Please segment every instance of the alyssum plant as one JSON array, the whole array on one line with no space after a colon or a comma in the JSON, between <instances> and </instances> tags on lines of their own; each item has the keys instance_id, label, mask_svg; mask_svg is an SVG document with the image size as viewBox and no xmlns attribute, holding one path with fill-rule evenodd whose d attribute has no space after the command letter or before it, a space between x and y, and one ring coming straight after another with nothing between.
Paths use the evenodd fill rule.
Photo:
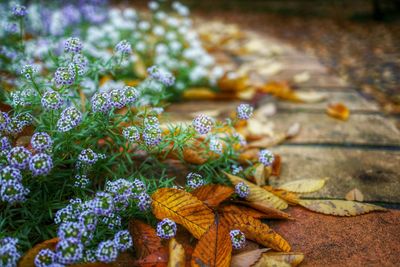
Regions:
<instances>
[{"instance_id":1,"label":"alyssum plant","mask_svg":"<svg viewBox=\"0 0 400 267\"><path fill-rule=\"evenodd\" d=\"M33 64L21 66L21 86L7 95L7 103L12 109L0 112L1 151L0 194L1 219L0 260L1 266L15 266L22 252L36 243L56 236L60 239L55 250L42 250L35 258L35 266L62 266L73 263L98 261L113 262L119 253L132 247L131 235L125 230L129 218L142 218L153 224L157 222L150 211L151 198L150 194L160 187L175 187L174 177L169 177L164 159L171 157L181 160L191 171L187 176L186 190L191 190L212 181L221 183L226 181L219 173L223 170L241 171L238 161L239 151L246 141L233 127L237 120L246 120L251 116L253 108L246 104L238 106L236 118L219 121L205 115L198 115L189 126L162 125L159 120L163 112L162 101L175 81L173 74L157 66L148 67L148 77L136 87L127 86L108 88L100 91L97 83L94 94L82 93L81 82L89 77L97 82L99 77L118 70L132 51L128 41L121 41L115 47L112 57L106 61L93 58L89 61L82 53L83 43L77 38L68 38L64 43L64 54L54 58L54 68L39 69ZM184 151L194 147L209 157L202 165L190 165L185 160ZM169 237L177 229L173 222L163 220L158 227L160 237ZM245 184L236 187L238 196L249 194ZM272 154L264 153L261 160L266 165L272 164ZM236 247L240 245L241 233L233 232Z\"/></svg>"}]
</instances>

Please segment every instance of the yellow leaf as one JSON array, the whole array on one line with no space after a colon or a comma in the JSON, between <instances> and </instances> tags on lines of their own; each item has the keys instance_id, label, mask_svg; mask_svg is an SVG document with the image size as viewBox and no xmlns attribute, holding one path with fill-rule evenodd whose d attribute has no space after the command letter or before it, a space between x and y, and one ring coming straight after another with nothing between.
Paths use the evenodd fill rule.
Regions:
<instances>
[{"instance_id":1,"label":"yellow leaf","mask_svg":"<svg viewBox=\"0 0 400 267\"><path fill-rule=\"evenodd\" d=\"M279 186L278 189L282 189L286 190L290 192L299 193L309 193L314 192L320 190L325 184L325 180L327 179L302 179L298 180L292 181Z\"/></svg>"},{"instance_id":2,"label":"yellow leaf","mask_svg":"<svg viewBox=\"0 0 400 267\"><path fill-rule=\"evenodd\" d=\"M268 226L267 224L263 223L259 220L253 218L244 213L236 211L238 212L223 212L223 219L229 229L239 229L245 234L246 238L254 241L260 244L278 251L288 252L291 248L287 241Z\"/></svg>"},{"instance_id":3,"label":"yellow leaf","mask_svg":"<svg viewBox=\"0 0 400 267\"><path fill-rule=\"evenodd\" d=\"M194 237L198 239L207 231L214 221L214 214L205 204L191 194L182 190L170 188L160 188L152 195L153 203L152 201L153 214L159 219L169 218L185 227Z\"/></svg>"},{"instance_id":4,"label":"yellow leaf","mask_svg":"<svg viewBox=\"0 0 400 267\"><path fill-rule=\"evenodd\" d=\"M216 207L222 202L228 198L232 195L234 191L232 187L221 185L214 184L210 184L198 188L192 192L191 193L200 200L204 202L207 206L212 207Z\"/></svg>"},{"instance_id":5,"label":"yellow leaf","mask_svg":"<svg viewBox=\"0 0 400 267\"><path fill-rule=\"evenodd\" d=\"M298 201L300 205L312 211L329 215L342 216L354 216L363 214L368 213L374 211L386 211L386 209L382 207L370 204L365 203L361 203L353 201L339 200L302 200Z\"/></svg>"},{"instance_id":6,"label":"yellow leaf","mask_svg":"<svg viewBox=\"0 0 400 267\"><path fill-rule=\"evenodd\" d=\"M218 88L222 91L242 91L246 89L249 84L249 80L247 76L229 77L229 75L224 75L218 82Z\"/></svg>"},{"instance_id":7,"label":"yellow leaf","mask_svg":"<svg viewBox=\"0 0 400 267\"><path fill-rule=\"evenodd\" d=\"M350 191L346 194L345 199L351 201L357 201L362 202L364 199L364 197L360 190L359 190L356 188L354 188L354 189Z\"/></svg>"},{"instance_id":8,"label":"yellow leaf","mask_svg":"<svg viewBox=\"0 0 400 267\"><path fill-rule=\"evenodd\" d=\"M326 94L318 92L309 92L305 91L303 92L296 92L295 94L298 101L306 103L315 103L323 101L327 98Z\"/></svg>"},{"instance_id":9,"label":"yellow leaf","mask_svg":"<svg viewBox=\"0 0 400 267\"><path fill-rule=\"evenodd\" d=\"M169 242L169 256L168 267L184 267L186 263L185 251L182 245L177 242L175 238L172 238Z\"/></svg>"},{"instance_id":10,"label":"yellow leaf","mask_svg":"<svg viewBox=\"0 0 400 267\"><path fill-rule=\"evenodd\" d=\"M298 195L292 192L287 191L283 189L277 189L270 186L263 186L262 188L285 200L286 201L290 204L294 205L298 204L299 200L299 199Z\"/></svg>"},{"instance_id":11,"label":"yellow leaf","mask_svg":"<svg viewBox=\"0 0 400 267\"><path fill-rule=\"evenodd\" d=\"M267 177L266 176L270 177L268 176L270 175L266 173L266 169L264 165L260 163L255 169L254 173L254 177L255 181L258 186L265 185Z\"/></svg>"},{"instance_id":12,"label":"yellow leaf","mask_svg":"<svg viewBox=\"0 0 400 267\"><path fill-rule=\"evenodd\" d=\"M236 267L251 266L259 260L264 252L265 252L269 249L258 249L250 251L249 251L234 255L232 258L231 265L231 267Z\"/></svg>"},{"instance_id":13,"label":"yellow leaf","mask_svg":"<svg viewBox=\"0 0 400 267\"><path fill-rule=\"evenodd\" d=\"M217 94L215 92L208 88L189 88L183 92L183 97L184 99L195 100L211 100L215 99Z\"/></svg>"},{"instance_id":14,"label":"yellow leaf","mask_svg":"<svg viewBox=\"0 0 400 267\"><path fill-rule=\"evenodd\" d=\"M225 173L231 182L235 185L241 182L245 183L250 189L250 193L245 199L251 202L259 202L270 207L278 209L285 209L289 206L288 205L284 200L265 190L258 186L239 177L226 173Z\"/></svg>"},{"instance_id":15,"label":"yellow leaf","mask_svg":"<svg viewBox=\"0 0 400 267\"><path fill-rule=\"evenodd\" d=\"M194 250L192 255L191 266L205 266L226 267L230 266L232 247L230 236L228 231L226 227L218 222L218 219L216 219L214 224L210 228L200 239L197 244Z\"/></svg>"},{"instance_id":16,"label":"yellow leaf","mask_svg":"<svg viewBox=\"0 0 400 267\"><path fill-rule=\"evenodd\" d=\"M349 109L343 104L341 103L338 103L334 104L330 104L327 108L327 114L332 117L342 120L347 120L350 114L350 113Z\"/></svg>"},{"instance_id":17,"label":"yellow leaf","mask_svg":"<svg viewBox=\"0 0 400 267\"><path fill-rule=\"evenodd\" d=\"M254 267L293 267L297 266L303 261L304 257L305 256L301 253L293 252L292 253L286 252L265 252L267 253L263 253L259 260L256 264L252 265Z\"/></svg>"},{"instance_id":18,"label":"yellow leaf","mask_svg":"<svg viewBox=\"0 0 400 267\"><path fill-rule=\"evenodd\" d=\"M19 267L35 267L34 260L37 254L43 249L49 249L54 250L59 240L58 238L52 238L54 239L47 240L34 246L22 257L18 264Z\"/></svg>"}]
</instances>

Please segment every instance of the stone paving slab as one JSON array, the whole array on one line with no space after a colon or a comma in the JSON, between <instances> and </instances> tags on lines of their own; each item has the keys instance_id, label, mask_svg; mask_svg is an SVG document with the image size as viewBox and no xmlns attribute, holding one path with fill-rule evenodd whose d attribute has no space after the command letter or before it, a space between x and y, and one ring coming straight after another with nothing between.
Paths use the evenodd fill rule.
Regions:
<instances>
[{"instance_id":1,"label":"stone paving slab","mask_svg":"<svg viewBox=\"0 0 400 267\"><path fill-rule=\"evenodd\" d=\"M293 221L272 221L267 223L276 231L284 236L292 246L292 251L299 251L304 253L305 257L303 262L300 266L305 267L309 266L350 267L360 266L379 267L399 266L400 244L400 211L377 212L354 217L335 217L311 212L299 207L291 207L288 211L294 219Z\"/></svg>"},{"instance_id":2,"label":"stone paving slab","mask_svg":"<svg viewBox=\"0 0 400 267\"><path fill-rule=\"evenodd\" d=\"M282 158L282 167L280 177L274 177L270 179L271 185L278 185L290 181L300 179L319 178L330 177L323 189L317 192L311 194L307 194L307 197L314 198L328 198L343 199L347 192L357 187L363 194L366 201L400 203L400 163L400 151L392 151L364 149L316 146L300 146L282 145L271 149L274 153L278 153Z\"/></svg>"},{"instance_id":3,"label":"stone paving slab","mask_svg":"<svg viewBox=\"0 0 400 267\"><path fill-rule=\"evenodd\" d=\"M370 114L351 114L347 121L342 121L331 117L324 113L290 112L283 112L278 110L278 113L267 120L268 122L273 123L274 128L278 133L286 130L293 124L298 122L301 126L301 132L287 143L308 143L319 144L323 143L336 144L356 144L385 145L400 146L400 132L392 120L382 115Z\"/></svg>"},{"instance_id":4,"label":"stone paving slab","mask_svg":"<svg viewBox=\"0 0 400 267\"><path fill-rule=\"evenodd\" d=\"M313 90L296 90L302 92L314 92L318 95L325 96L327 97L322 101L317 103L296 103L289 101L275 101L279 109L300 110L320 110L324 113L329 103L342 103L348 107L350 111L368 111L366 112L375 111L380 111L379 106L374 102L363 97L355 91L350 89L345 91L325 92L320 92Z\"/></svg>"}]
</instances>

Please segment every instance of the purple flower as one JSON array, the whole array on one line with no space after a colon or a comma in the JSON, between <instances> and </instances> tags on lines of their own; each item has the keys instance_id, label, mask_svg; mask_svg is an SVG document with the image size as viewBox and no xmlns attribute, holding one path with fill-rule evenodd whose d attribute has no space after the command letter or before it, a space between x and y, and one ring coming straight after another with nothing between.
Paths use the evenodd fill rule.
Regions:
<instances>
[{"instance_id":1,"label":"purple flower","mask_svg":"<svg viewBox=\"0 0 400 267\"><path fill-rule=\"evenodd\" d=\"M271 166L273 164L274 160L274 156L270 150L264 149L259 152L259 162L260 162L266 166Z\"/></svg>"},{"instance_id":2,"label":"purple flower","mask_svg":"<svg viewBox=\"0 0 400 267\"><path fill-rule=\"evenodd\" d=\"M97 93L92 97L91 102L92 106L92 110L95 112L104 112L104 113L109 111L111 107L111 103L110 94L105 92L101 93Z\"/></svg>"},{"instance_id":3,"label":"purple flower","mask_svg":"<svg viewBox=\"0 0 400 267\"><path fill-rule=\"evenodd\" d=\"M222 154L223 148L223 146L221 142L215 137L214 137L210 139L209 147L210 151L211 151L217 154Z\"/></svg>"},{"instance_id":4,"label":"purple flower","mask_svg":"<svg viewBox=\"0 0 400 267\"><path fill-rule=\"evenodd\" d=\"M251 105L247 104L240 104L237 108L237 115L238 119L243 120L247 120L252 116L254 108Z\"/></svg>"},{"instance_id":5,"label":"purple flower","mask_svg":"<svg viewBox=\"0 0 400 267\"><path fill-rule=\"evenodd\" d=\"M53 163L52 158L48 155L44 153L40 153L31 157L30 161L29 162L29 168L33 175L34 176L42 175L46 175L50 172L53 167Z\"/></svg>"},{"instance_id":6,"label":"purple flower","mask_svg":"<svg viewBox=\"0 0 400 267\"><path fill-rule=\"evenodd\" d=\"M205 185L205 181L200 174L194 173L192 172L188 174L186 178L186 182L189 187L194 189L199 187Z\"/></svg>"},{"instance_id":7,"label":"purple flower","mask_svg":"<svg viewBox=\"0 0 400 267\"><path fill-rule=\"evenodd\" d=\"M83 45L79 38L73 37L71 37L67 39L64 44L64 50L65 52L76 53L80 53L83 47Z\"/></svg>"},{"instance_id":8,"label":"purple flower","mask_svg":"<svg viewBox=\"0 0 400 267\"><path fill-rule=\"evenodd\" d=\"M83 257L83 246L81 242L77 239L73 238L66 238L68 239L63 239L58 242L56 248L56 255L57 261L63 264L72 264L80 261Z\"/></svg>"},{"instance_id":9,"label":"purple flower","mask_svg":"<svg viewBox=\"0 0 400 267\"><path fill-rule=\"evenodd\" d=\"M111 215L114 209L114 203L112 195L108 193L104 192L98 192L92 203L93 207L93 210L95 214L105 216Z\"/></svg>"},{"instance_id":10,"label":"purple flower","mask_svg":"<svg viewBox=\"0 0 400 267\"><path fill-rule=\"evenodd\" d=\"M130 104L136 101L138 97L139 94L137 90L133 87L129 86L125 86L123 89L123 91L126 101L127 104Z\"/></svg>"},{"instance_id":11,"label":"purple flower","mask_svg":"<svg viewBox=\"0 0 400 267\"><path fill-rule=\"evenodd\" d=\"M131 44L126 40L121 40L115 47L115 52L120 54L122 55L126 54L130 54L132 51Z\"/></svg>"},{"instance_id":12,"label":"purple flower","mask_svg":"<svg viewBox=\"0 0 400 267\"><path fill-rule=\"evenodd\" d=\"M175 80L175 78L172 73L169 72L165 70L160 69L159 67L154 65L154 66L149 67L147 70L147 72L152 79L154 79L167 86L171 86L174 84Z\"/></svg>"},{"instance_id":13,"label":"purple flower","mask_svg":"<svg viewBox=\"0 0 400 267\"><path fill-rule=\"evenodd\" d=\"M7 127L6 132L10 134L17 134L21 133L24 127L24 123L21 121L16 117L15 117L10 120L10 121L7 125Z\"/></svg>"},{"instance_id":14,"label":"purple flower","mask_svg":"<svg viewBox=\"0 0 400 267\"><path fill-rule=\"evenodd\" d=\"M10 122L10 119L7 113L0 111L0 131L1 131L5 130Z\"/></svg>"},{"instance_id":15,"label":"purple flower","mask_svg":"<svg viewBox=\"0 0 400 267\"><path fill-rule=\"evenodd\" d=\"M33 75L37 73L38 72L38 68L36 66L29 64L25 65L24 65L21 70L21 75L22 73L25 77L25 78L29 80L32 79Z\"/></svg>"},{"instance_id":16,"label":"purple flower","mask_svg":"<svg viewBox=\"0 0 400 267\"><path fill-rule=\"evenodd\" d=\"M73 210L71 206L68 206L64 208L57 211L55 215L54 221L57 225L58 224L74 220L75 219L75 215Z\"/></svg>"},{"instance_id":17,"label":"purple flower","mask_svg":"<svg viewBox=\"0 0 400 267\"><path fill-rule=\"evenodd\" d=\"M94 231L96 227L98 221L97 217L92 211L88 210L81 212L78 218L79 222L83 225L90 231Z\"/></svg>"},{"instance_id":18,"label":"purple flower","mask_svg":"<svg viewBox=\"0 0 400 267\"><path fill-rule=\"evenodd\" d=\"M3 182L11 181L22 182L22 175L20 170L16 168L9 166L5 166L0 172L0 181Z\"/></svg>"},{"instance_id":19,"label":"purple flower","mask_svg":"<svg viewBox=\"0 0 400 267\"><path fill-rule=\"evenodd\" d=\"M75 72L74 68L68 67L59 67L56 71L54 75L55 80L58 86L59 85L72 85L75 80Z\"/></svg>"},{"instance_id":20,"label":"purple flower","mask_svg":"<svg viewBox=\"0 0 400 267\"><path fill-rule=\"evenodd\" d=\"M26 200L26 196L29 192L29 189L24 188L24 187L20 182L16 181L8 181L4 183L3 182L0 188L0 199L5 202L9 202L7 203L12 204L19 202L23 202Z\"/></svg>"},{"instance_id":21,"label":"purple flower","mask_svg":"<svg viewBox=\"0 0 400 267\"><path fill-rule=\"evenodd\" d=\"M109 216L105 216L102 218L102 222L111 230L115 229L116 228L121 226L121 222L122 220L120 216L115 214L110 214Z\"/></svg>"},{"instance_id":22,"label":"purple flower","mask_svg":"<svg viewBox=\"0 0 400 267\"><path fill-rule=\"evenodd\" d=\"M132 183L132 188L131 188L133 196L138 196L142 193L145 192L146 188L145 184L140 180L138 179L134 179Z\"/></svg>"},{"instance_id":23,"label":"purple flower","mask_svg":"<svg viewBox=\"0 0 400 267\"><path fill-rule=\"evenodd\" d=\"M3 156L5 153L5 152L11 149L11 143L8 137L4 136L2 137L0 137L0 156L3 152L4 153Z\"/></svg>"},{"instance_id":24,"label":"purple flower","mask_svg":"<svg viewBox=\"0 0 400 267\"><path fill-rule=\"evenodd\" d=\"M117 232L114 237L114 242L116 245L118 250L122 251L123 252L132 247L133 243L132 238L130 234L127 230L123 230L118 232Z\"/></svg>"},{"instance_id":25,"label":"purple flower","mask_svg":"<svg viewBox=\"0 0 400 267\"><path fill-rule=\"evenodd\" d=\"M34 134L33 135L31 139L31 145L34 150L38 152L42 152L48 150L52 148L53 142L50 136L45 132L38 132Z\"/></svg>"},{"instance_id":26,"label":"purple flower","mask_svg":"<svg viewBox=\"0 0 400 267\"><path fill-rule=\"evenodd\" d=\"M110 101L111 105L112 106L119 109L125 106L127 102L125 95L122 89L114 89L109 92L110 97Z\"/></svg>"},{"instance_id":27,"label":"purple flower","mask_svg":"<svg viewBox=\"0 0 400 267\"><path fill-rule=\"evenodd\" d=\"M10 166L20 169L24 169L27 168L29 161L31 157L31 152L25 148L21 146L18 146L13 148L9 151L7 155L7 159L9 163Z\"/></svg>"},{"instance_id":28,"label":"purple flower","mask_svg":"<svg viewBox=\"0 0 400 267\"><path fill-rule=\"evenodd\" d=\"M123 136L130 142L138 142L140 138L140 134L138 129L134 126L131 126L124 128L123 132Z\"/></svg>"},{"instance_id":29,"label":"purple flower","mask_svg":"<svg viewBox=\"0 0 400 267\"><path fill-rule=\"evenodd\" d=\"M247 142L244 136L239 133L235 132L236 133L232 133L234 134L232 135L235 140L233 141L241 145L242 146L246 146L247 144Z\"/></svg>"},{"instance_id":30,"label":"purple flower","mask_svg":"<svg viewBox=\"0 0 400 267\"><path fill-rule=\"evenodd\" d=\"M108 240L100 243L96 251L96 256L97 260L98 260L105 263L109 263L115 261L118 255L118 249L114 241L112 240Z\"/></svg>"},{"instance_id":31,"label":"purple flower","mask_svg":"<svg viewBox=\"0 0 400 267\"><path fill-rule=\"evenodd\" d=\"M211 131L212 128L215 123L213 118L203 114L201 114L195 118L192 123L193 126L196 131L200 134L206 134Z\"/></svg>"},{"instance_id":32,"label":"purple flower","mask_svg":"<svg viewBox=\"0 0 400 267\"><path fill-rule=\"evenodd\" d=\"M246 243L246 239L244 233L239 230L232 230L231 229L230 234L232 245L232 247L235 249L239 249L244 247Z\"/></svg>"},{"instance_id":33,"label":"purple flower","mask_svg":"<svg viewBox=\"0 0 400 267\"><path fill-rule=\"evenodd\" d=\"M243 182L241 182L235 185L235 192L240 196L238 197L245 198L250 194L250 190L249 186L248 186Z\"/></svg>"},{"instance_id":34,"label":"purple flower","mask_svg":"<svg viewBox=\"0 0 400 267\"><path fill-rule=\"evenodd\" d=\"M9 267L17 266L17 263L21 255L17 250L17 247L16 247L18 240L14 238L6 237L7 238L0 239L0 266Z\"/></svg>"},{"instance_id":35,"label":"purple flower","mask_svg":"<svg viewBox=\"0 0 400 267\"><path fill-rule=\"evenodd\" d=\"M98 159L98 158L97 154L91 149L89 148L81 151L80 155L78 157L79 161L80 161L88 165L92 165L96 163Z\"/></svg>"},{"instance_id":36,"label":"purple flower","mask_svg":"<svg viewBox=\"0 0 400 267\"><path fill-rule=\"evenodd\" d=\"M83 232L85 229L84 225L82 223L74 222L65 222L60 225L58 230L57 235L60 239L73 238L80 239L82 236Z\"/></svg>"},{"instance_id":37,"label":"purple flower","mask_svg":"<svg viewBox=\"0 0 400 267\"><path fill-rule=\"evenodd\" d=\"M83 174L81 175L77 174L76 176L75 174L75 179L74 186L76 187L85 188L88 184L89 186L90 181L87 177L87 175Z\"/></svg>"},{"instance_id":38,"label":"purple flower","mask_svg":"<svg viewBox=\"0 0 400 267\"><path fill-rule=\"evenodd\" d=\"M83 75L86 73L89 62L87 58L81 54L75 54L73 58L73 61L72 66L76 71L78 74L79 75Z\"/></svg>"},{"instance_id":39,"label":"purple flower","mask_svg":"<svg viewBox=\"0 0 400 267\"><path fill-rule=\"evenodd\" d=\"M81 112L74 107L72 106L67 108L61 113L61 116L57 123L57 127L59 131L63 132L67 132L75 127L81 122L82 116Z\"/></svg>"},{"instance_id":40,"label":"purple flower","mask_svg":"<svg viewBox=\"0 0 400 267\"><path fill-rule=\"evenodd\" d=\"M161 141L162 139L161 132L162 132L159 126L157 125L146 125L143 132L143 138L145 142L148 146L154 146L158 145Z\"/></svg>"},{"instance_id":41,"label":"purple flower","mask_svg":"<svg viewBox=\"0 0 400 267\"><path fill-rule=\"evenodd\" d=\"M167 218L165 219L164 219L157 224L157 235L162 238L165 239L169 239L175 236L176 235L177 227L175 222Z\"/></svg>"},{"instance_id":42,"label":"purple flower","mask_svg":"<svg viewBox=\"0 0 400 267\"><path fill-rule=\"evenodd\" d=\"M20 18L25 17L28 13L26 7L21 5L14 5L12 8L12 14L16 17Z\"/></svg>"},{"instance_id":43,"label":"purple flower","mask_svg":"<svg viewBox=\"0 0 400 267\"><path fill-rule=\"evenodd\" d=\"M65 20L67 25L71 25L74 24L79 23L81 19L81 15L79 11L74 5L70 4L65 6L64 6L61 11Z\"/></svg>"},{"instance_id":44,"label":"purple flower","mask_svg":"<svg viewBox=\"0 0 400 267\"><path fill-rule=\"evenodd\" d=\"M156 125L154 126L159 126L159 121L157 117L155 116L149 116L145 118L144 121L144 125L147 126Z\"/></svg>"},{"instance_id":45,"label":"purple flower","mask_svg":"<svg viewBox=\"0 0 400 267\"><path fill-rule=\"evenodd\" d=\"M233 165L231 166L232 170L232 174L235 175L236 175L242 171L243 171L243 167L235 165Z\"/></svg>"},{"instance_id":46,"label":"purple flower","mask_svg":"<svg viewBox=\"0 0 400 267\"><path fill-rule=\"evenodd\" d=\"M43 107L44 108L48 110L56 110L60 108L63 102L63 101L59 93L53 90L49 89L43 95L41 99L41 103Z\"/></svg>"},{"instance_id":47,"label":"purple flower","mask_svg":"<svg viewBox=\"0 0 400 267\"><path fill-rule=\"evenodd\" d=\"M39 252L36 256L34 262L35 266L38 267L47 267L54 263L56 259L56 255L55 254L52 250L48 249L43 249L39 251Z\"/></svg>"},{"instance_id":48,"label":"purple flower","mask_svg":"<svg viewBox=\"0 0 400 267\"><path fill-rule=\"evenodd\" d=\"M143 192L138 195L134 197L138 200L137 205L140 211L146 211L150 208L152 201L151 197L145 192Z\"/></svg>"},{"instance_id":49,"label":"purple flower","mask_svg":"<svg viewBox=\"0 0 400 267\"><path fill-rule=\"evenodd\" d=\"M84 256L84 262L86 262L93 263L97 261L96 256L96 250L92 249L85 249Z\"/></svg>"}]
</instances>

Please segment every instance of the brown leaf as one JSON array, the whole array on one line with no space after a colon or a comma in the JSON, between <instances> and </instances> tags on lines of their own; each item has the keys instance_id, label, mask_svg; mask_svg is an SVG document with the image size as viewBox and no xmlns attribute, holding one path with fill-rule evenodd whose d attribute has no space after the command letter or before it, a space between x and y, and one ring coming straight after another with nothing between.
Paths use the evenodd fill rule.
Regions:
<instances>
[{"instance_id":1,"label":"brown leaf","mask_svg":"<svg viewBox=\"0 0 400 267\"><path fill-rule=\"evenodd\" d=\"M387 211L385 208L371 204L365 203L361 203L353 201L339 200L307 200L303 199L299 201L300 205L312 211L329 215L342 216L355 216L367 213L374 211Z\"/></svg>"},{"instance_id":2,"label":"brown leaf","mask_svg":"<svg viewBox=\"0 0 400 267\"><path fill-rule=\"evenodd\" d=\"M263 204L272 208L281 209L285 209L289 206L288 205L284 200L265 190L258 186L248 181L236 176L226 173L225 173L231 182L235 185L241 182L245 183L250 189L250 193L245 199L251 202L258 202L263 203Z\"/></svg>"},{"instance_id":3,"label":"brown leaf","mask_svg":"<svg viewBox=\"0 0 400 267\"><path fill-rule=\"evenodd\" d=\"M238 201L234 201L234 203L237 203L241 205L244 205L263 213L265 215L261 218L276 219L291 219L290 214L286 213L282 211L271 207L260 202L256 202Z\"/></svg>"},{"instance_id":4,"label":"brown leaf","mask_svg":"<svg viewBox=\"0 0 400 267\"><path fill-rule=\"evenodd\" d=\"M160 188L152 195L153 203L152 201L153 214L159 219L169 218L185 227L194 237L198 239L207 231L214 221L214 215L211 209L210 209L201 201L191 194L182 190L170 188Z\"/></svg>"},{"instance_id":5,"label":"brown leaf","mask_svg":"<svg viewBox=\"0 0 400 267\"><path fill-rule=\"evenodd\" d=\"M265 213L259 211L245 206L237 205L227 205L223 207L222 210L228 212L242 212L246 214L248 216L250 216L256 219L260 219L269 218Z\"/></svg>"},{"instance_id":6,"label":"brown leaf","mask_svg":"<svg viewBox=\"0 0 400 267\"><path fill-rule=\"evenodd\" d=\"M293 267L297 266L303 261L304 257L305 256L301 253L295 252L267 252L263 253L260 259L257 263L252 266L255 267L268 267L272 266L277 267Z\"/></svg>"},{"instance_id":7,"label":"brown leaf","mask_svg":"<svg viewBox=\"0 0 400 267\"><path fill-rule=\"evenodd\" d=\"M54 250L59 240L58 238L52 238L54 239L47 240L34 246L23 255L18 264L19 267L35 267L34 260L37 254L43 249L49 249Z\"/></svg>"},{"instance_id":8,"label":"brown leaf","mask_svg":"<svg viewBox=\"0 0 400 267\"><path fill-rule=\"evenodd\" d=\"M214 184L210 184L198 188L192 192L191 193L200 200L204 202L207 206L214 208L216 207L222 202L228 198L232 195L234 191L232 187L221 185Z\"/></svg>"},{"instance_id":9,"label":"brown leaf","mask_svg":"<svg viewBox=\"0 0 400 267\"><path fill-rule=\"evenodd\" d=\"M336 104L332 104L328 105L327 110L326 110L328 115L335 118L342 120L347 120L350 114L350 112L349 110L344 104L340 103L334 103Z\"/></svg>"},{"instance_id":10,"label":"brown leaf","mask_svg":"<svg viewBox=\"0 0 400 267\"><path fill-rule=\"evenodd\" d=\"M236 267L251 266L259 260L264 252L265 252L269 249L263 248L265 249L258 249L241 253L233 256L232 258L231 267Z\"/></svg>"},{"instance_id":11,"label":"brown leaf","mask_svg":"<svg viewBox=\"0 0 400 267\"><path fill-rule=\"evenodd\" d=\"M262 139L251 142L246 146L249 148L263 148L275 146L285 141L287 137L286 133L275 133L269 136L262 137Z\"/></svg>"},{"instance_id":12,"label":"brown leaf","mask_svg":"<svg viewBox=\"0 0 400 267\"><path fill-rule=\"evenodd\" d=\"M299 201L299 198L297 194L292 192L286 191L287 190L273 188L272 186L263 186L262 188L272 193L288 202L288 203L293 205L297 205Z\"/></svg>"},{"instance_id":13,"label":"brown leaf","mask_svg":"<svg viewBox=\"0 0 400 267\"><path fill-rule=\"evenodd\" d=\"M172 238L169 242L169 256L168 267L184 267L186 263L185 256L185 251L182 245L177 242L175 238Z\"/></svg>"},{"instance_id":14,"label":"brown leaf","mask_svg":"<svg viewBox=\"0 0 400 267\"><path fill-rule=\"evenodd\" d=\"M274 160L272 164L272 168L271 175L276 176L280 176L281 168L281 156L277 154L274 154Z\"/></svg>"},{"instance_id":15,"label":"brown leaf","mask_svg":"<svg viewBox=\"0 0 400 267\"><path fill-rule=\"evenodd\" d=\"M362 195L361 191L356 188L354 188L354 189L350 191L346 194L345 199L351 201L356 201L363 202L364 198L363 193Z\"/></svg>"},{"instance_id":16,"label":"brown leaf","mask_svg":"<svg viewBox=\"0 0 400 267\"><path fill-rule=\"evenodd\" d=\"M291 250L290 246L287 241L273 230L259 220L253 218L248 216L244 213L240 212L231 213L233 212L223 212L223 221L229 229L239 229L245 234L246 238L254 241L260 244L278 251L282 251L287 252Z\"/></svg>"},{"instance_id":17,"label":"brown leaf","mask_svg":"<svg viewBox=\"0 0 400 267\"><path fill-rule=\"evenodd\" d=\"M266 174L265 167L264 165L260 163L260 165L259 163L255 169L254 174L254 179L256 183L258 186L265 185L266 181Z\"/></svg>"},{"instance_id":18,"label":"brown leaf","mask_svg":"<svg viewBox=\"0 0 400 267\"><path fill-rule=\"evenodd\" d=\"M205 234L201 237L194 250L192 255L191 266L213 266L217 267L230 266L232 247L230 236L226 226L219 223L218 218L216 218L215 222Z\"/></svg>"},{"instance_id":19,"label":"brown leaf","mask_svg":"<svg viewBox=\"0 0 400 267\"><path fill-rule=\"evenodd\" d=\"M157 236L155 229L149 225L139 220L130 220L128 228L133 240L137 258L143 258L160 250L165 249L161 242L161 238Z\"/></svg>"},{"instance_id":20,"label":"brown leaf","mask_svg":"<svg viewBox=\"0 0 400 267\"><path fill-rule=\"evenodd\" d=\"M149 255L142 259L137 260L134 265L126 265L126 267L129 266L151 267L167 267L168 265L168 255L167 251L166 253L160 251Z\"/></svg>"}]
</instances>

